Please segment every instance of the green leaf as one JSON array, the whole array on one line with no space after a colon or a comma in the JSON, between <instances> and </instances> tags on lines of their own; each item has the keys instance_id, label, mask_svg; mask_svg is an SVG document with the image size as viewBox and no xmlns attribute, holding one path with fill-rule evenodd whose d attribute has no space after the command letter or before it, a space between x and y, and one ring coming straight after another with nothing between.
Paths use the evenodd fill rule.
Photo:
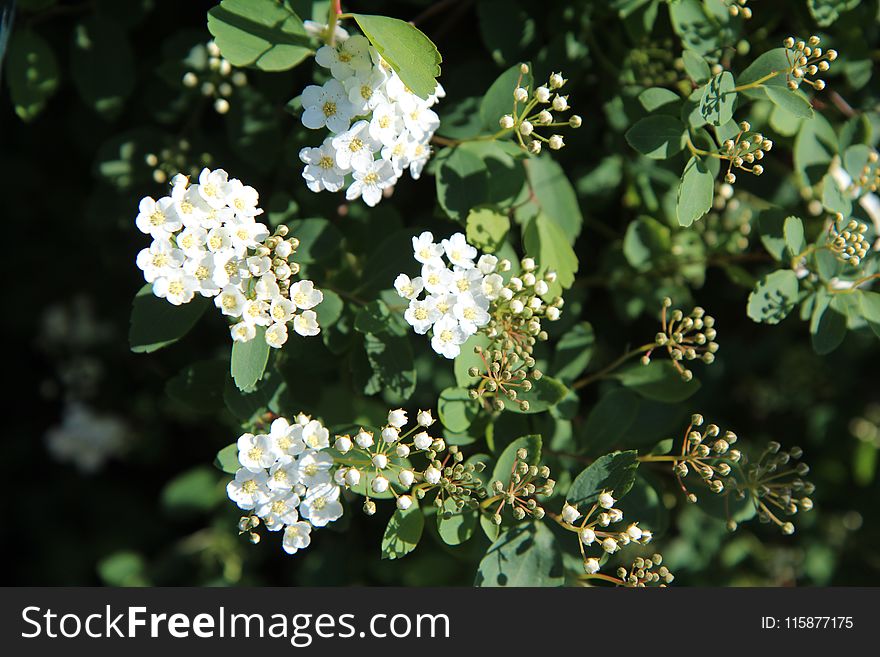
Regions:
<instances>
[{"instance_id":1,"label":"green leaf","mask_svg":"<svg viewBox=\"0 0 880 657\"><path fill-rule=\"evenodd\" d=\"M398 314L392 313L384 301L375 299L359 309L355 317L354 326L356 330L364 334L382 335L386 333L402 337L406 335L406 327Z\"/></svg>"},{"instance_id":2,"label":"green leaf","mask_svg":"<svg viewBox=\"0 0 880 657\"><path fill-rule=\"evenodd\" d=\"M707 213L711 209L714 195L714 177L702 160L693 155L686 165L681 180L677 195L676 214L680 225L688 227Z\"/></svg>"},{"instance_id":3,"label":"green leaf","mask_svg":"<svg viewBox=\"0 0 880 657\"><path fill-rule=\"evenodd\" d=\"M163 508L175 514L180 514L190 512L207 512L216 506L225 498L225 494L219 482L217 473L208 466L198 466L179 475L167 483L162 490L160 498Z\"/></svg>"},{"instance_id":4,"label":"green leaf","mask_svg":"<svg viewBox=\"0 0 880 657\"><path fill-rule=\"evenodd\" d=\"M825 174L838 148L837 135L828 120L821 114L816 113L811 120L804 120L795 140L794 149L794 158L795 166L805 185L810 186L818 183Z\"/></svg>"},{"instance_id":5,"label":"green leaf","mask_svg":"<svg viewBox=\"0 0 880 657\"><path fill-rule=\"evenodd\" d=\"M487 201L489 186L489 175L483 160L469 148L459 146L452 149L450 155L439 158L435 179L438 202L447 215L453 219L464 220L473 208Z\"/></svg>"},{"instance_id":6,"label":"green leaf","mask_svg":"<svg viewBox=\"0 0 880 657\"><path fill-rule=\"evenodd\" d=\"M499 121L502 116L513 113L514 103L513 93L518 84L526 88L531 88L533 84L531 73L523 75L520 70L520 64L516 64L508 69L497 78L487 91L480 104L479 112L484 128L493 133L499 130Z\"/></svg>"},{"instance_id":7,"label":"green leaf","mask_svg":"<svg viewBox=\"0 0 880 657\"><path fill-rule=\"evenodd\" d=\"M364 385L364 392L369 395L376 394L386 389L401 399L408 399L415 390L417 378L410 341L406 338L385 333L378 335L368 334L364 336L364 346L371 373Z\"/></svg>"},{"instance_id":8,"label":"green leaf","mask_svg":"<svg viewBox=\"0 0 880 657\"><path fill-rule=\"evenodd\" d=\"M84 102L104 117L114 118L122 111L125 100L131 95L135 87L134 55L125 31L115 22L100 15L95 15L74 26L70 57L70 70L76 87Z\"/></svg>"},{"instance_id":9,"label":"green leaf","mask_svg":"<svg viewBox=\"0 0 880 657\"><path fill-rule=\"evenodd\" d=\"M685 71L697 85L701 85L709 80L711 76L711 71L709 66L705 59L700 55L689 49L685 49L682 54L683 63L685 68Z\"/></svg>"},{"instance_id":10,"label":"green leaf","mask_svg":"<svg viewBox=\"0 0 880 657\"><path fill-rule=\"evenodd\" d=\"M626 388L617 388L602 396L590 412L578 438L580 445L585 448L591 453L602 453L606 452L620 442L625 437L637 414L640 403L640 399L638 395Z\"/></svg>"},{"instance_id":11,"label":"green leaf","mask_svg":"<svg viewBox=\"0 0 880 657\"><path fill-rule=\"evenodd\" d=\"M840 18L840 14L855 8L859 5L861 0L808 0L807 4L811 14L819 26L824 27L828 27L832 25Z\"/></svg>"},{"instance_id":12,"label":"green leaf","mask_svg":"<svg viewBox=\"0 0 880 657\"><path fill-rule=\"evenodd\" d=\"M268 360L270 348L265 339L265 327L257 327L255 336L252 340L245 342L233 342L231 353L231 366L230 371L233 379L239 390L246 392L252 391L263 376Z\"/></svg>"},{"instance_id":13,"label":"green leaf","mask_svg":"<svg viewBox=\"0 0 880 657\"><path fill-rule=\"evenodd\" d=\"M586 513L591 505L596 503L600 494L604 491L612 492L614 499L619 500L624 497L631 488L635 480L637 470L639 465L638 454L635 450L607 454L599 458L578 474L572 483L566 495L567 502L573 506L579 506L582 513Z\"/></svg>"},{"instance_id":14,"label":"green leaf","mask_svg":"<svg viewBox=\"0 0 880 657\"><path fill-rule=\"evenodd\" d=\"M528 451L525 461L530 465L536 465L540 462L542 447L542 439L540 435L535 434L520 437L512 441L502 452L499 456L493 469L490 481L500 481L506 486L510 481L514 465L517 458L516 454L519 449L524 448Z\"/></svg>"},{"instance_id":15,"label":"green leaf","mask_svg":"<svg viewBox=\"0 0 880 657\"><path fill-rule=\"evenodd\" d=\"M522 414L531 414L543 412L558 404L568 393L568 389L565 385L553 378L545 375L540 379L533 382L532 389L528 392L524 392L518 395L518 400L529 401L529 409L525 412L515 402L509 402L505 405L510 412Z\"/></svg>"},{"instance_id":16,"label":"green leaf","mask_svg":"<svg viewBox=\"0 0 880 657\"><path fill-rule=\"evenodd\" d=\"M786 48L777 48L764 53L755 59L739 76L739 86L751 84L774 73L779 73L761 82L761 88L747 90L745 93L751 97L758 98L765 96L766 87L773 86L787 88L784 72L788 70L790 66Z\"/></svg>"},{"instance_id":17,"label":"green leaf","mask_svg":"<svg viewBox=\"0 0 880 657\"><path fill-rule=\"evenodd\" d=\"M298 64L311 53L310 42L302 21L293 10L290 2L271 0L225 0L208 11L208 28L223 55L233 66L258 68L267 71L278 71L290 69Z\"/></svg>"},{"instance_id":18,"label":"green leaf","mask_svg":"<svg viewBox=\"0 0 880 657\"><path fill-rule=\"evenodd\" d=\"M636 150L647 157L654 159L666 159L681 151L686 143L687 133L685 125L675 117L661 114L657 114L641 119L626 132L625 137L628 143Z\"/></svg>"},{"instance_id":19,"label":"green leaf","mask_svg":"<svg viewBox=\"0 0 880 657\"><path fill-rule=\"evenodd\" d=\"M434 93L437 85L436 78L440 75L442 58L433 42L420 30L410 23L394 18L375 15L354 14L353 16L364 33L382 57L388 62L404 83L414 94L423 99Z\"/></svg>"},{"instance_id":20,"label":"green leaf","mask_svg":"<svg viewBox=\"0 0 880 657\"><path fill-rule=\"evenodd\" d=\"M706 122L716 126L724 125L731 121L736 104L737 95L734 89L736 85L733 75L728 71L723 71L711 79L705 86L700 103L700 112L702 117Z\"/></svg>"},{"instance_id":21,"label":"green leaf","mask_svg":"<svg viewBox=\"0 0 880 657\"><path fill-rule=\"evenodd\" d=\"M669 112L678 115L682 100L680 96L674 92L662 87L653 87L645 90L639 94L638 99L640 103L647 112L654 112L660 110Z\"/></svg>"},{"instance_id":22,"label":"green leaf","mask_svg":"<svg viewBox=\"0 0 880 657\"><path fill-rule=\"evenodd\" d=\"M181 338L193 327L209 305L204 297L197 296L189 303L176 306L161 298L156 297L152 292L152 286L148 284L140 289L134 299L132 310L129 334L129 342L131 350L136 353L150 353L175 342Z\"/></svg>"},{"instance_id":23,"label":"green leaf","mask_svg":"<svg viewBox=\"0 0 880 657\"><path fill-rule=\"evenodd\" d=\"M814 114L812 107L808 99L799 92L786 87L769 85L764 88L765 93L773 103L795 117L806 119L812 118Z\"/></svg>"},{"instance_id":24,"label":"green leaf","mask_svg":"<svg viewBox=\"0 0 880 657\"><path fill-rule=\"evenodd\" d=\"M790 216L785 219L783 226L783 233L786 246L791 257L794 257L802 253L806 247L806 242L803 223L800 218L794 216Z\"/></svg>"},{"instance_id":25,"label":"green leaf","mask_svg":"<svg viewBox=\"0 0 880 657\"><path fill-rule=\"evenodd\" d=\"M863 317L877 337L880 337L880 293L868 291L859 291L859 298L861 312Z\"/></svg>"},{"instance_id":26,"label":"green leaf","mask_svg":"<svg viewBox=\"0 0 880 657\"><path fill-rule=\"evenodd\" d=\"M799 284L796 274L791 270L786 269L776 271L762 278L748 297L747 314L753 321L771 324L777 324L783 320L797 304L798 300Z\"/></svg>"},{"instance_id":27,"label":"green leaf","mask_svg":"<svg viewBox=\"0 0 880 657\"><path fill-rule=\"evenodd\" d=\"M471 367L476 367L481 371L485 371L486 366L482 358L473 351L477 345L486 350L490 343L489 339L484 333L480 332L472 336L462 345L460 355L454 359L454 372L457 385L462 388L468 388L477 380L469 376L468 371Z\"/></svg>"},{"instance_id":28,"label":"green leaf","mask_svg":"<svg viewBox=\"0 0 880 657\"><path fill-rule=\"evenodd\" d=\"M325 219L317 218L309 218L291 221L287 224L290 230L288 237L295 237L300 241L300 245L292 257L298 264L309 264L337 259L339 251L344 239L342 232L335 226Z\"/></svg>"},{"instance_id":29,"label":"green leaf","mask_svg":"<svg viewBox=\"0 0 880 657\"><path fill-rule=\"evenodd\" d=\"M17 114L23 121L29 121L37 116L44 108L48 100L56 91L59 81L59 72L56 58L49 43L35 32L27 28L13 30L9 43L5 68L11 96Z\"/></svg>"},{"instance_id":30,"label":"green leaf","mask_svg":"<svg viewBox=\"0 0 880 657\"><path fill-rule=\"evenodd\" d=\"M229 474L235 474L241 466L238 457L238 448L237 443L232 443L219 451L215 457L214 465L222 471Z\"/></svg>"},{"instance_id":31,"label":"green leaf","mask_svg":"<svg viewBox=\"0 0 880 657\"><path fill-rule=\"evenodd\" d=\"M699 390L701 384L695 377L690 381L685 381L670 360L653 360L647 365L636 363L622 370L614 376L624 385L647 399L668 403L678 403L687 399Z\"/></svg>"},{"instance_id":32,"label":"green leaf","mask_svg":"<svg viewBox=\"0 0 880 657\"><path fill-rule=\"evenodd\" d=\"M847 325L847 319L845 313L841 312L834 295L827 293L823 288L817 294L810 325L811 340L814 351L819 355L826 355L837 349L843 341L846 335Z\"/></svg>"},{"instance_id":33,"label":"green leaf","mask_svg":"<svg viewBox=\"0 0 880 657\"><path fill-rule=\"evenodd\" d=\"M479 565L475 585L483 587L552 587L561 586L564 582L561 555L557 546L554 534L541 522L530 522L513 526L500 534L490 547Z\"/></svg>"},{"instance_id":34,"label":"green leaf","mask_svg":"<svg viewBox=\"0 0 880 657\"><path fill-rule=\"evenodd\" d=\"M823 178L822 204L830 213L840 213L845 217L849 217L852 212L852 203L851 199L844 195L833 176L827 173Z\"/></svg>"},{"instance_id":35,"label":"green leaf","mask_svg":"<svg viewBox=\"0 0 880 657\"><path fill-rule=\"evenodd\" d=\"M510 220L508 215L486 208L470 210L466 222L467 227L466 232L468 242L485 253L493 253L499 249L504 242L510 227Z\"/></svg>"},{"instance_id":36,"label":"green leaf","mask_svg":"<svg viewBox=\"0 0 880 657\"><path fill-rule=\"evenodd\" d=\"M382 540L381 549L382 558L392 560L404 557L415 549L421 537L424 526L424 516L420 510L415 499L412 506L404 511L399 509L395 511L388 523Z\"/></svg>"},{"instance_id":37,"label":"green leaf","mask_svg":"<svg viewBox=\"0 0 880 657\"><path fill-rule=\"evenodd\" d=\"M592 326L589 322L580 322L562 336L558 342L552 362L551 370L555 378L565 384L570 385L587 367L592 357L595 345L595 335Z\"/></svg>"},{"instance_id":38,"label":"green leaf","mask_svg":"<svg viewBox=\"0 0 880 657\"><path fill-rule=\"evenodd\" d=\"M439 418L444 427L454 433L462 433L466 432L478 415L480 408L478 403L470 397L468 390L461 388L446 388L440 394L437 407Z\"/></svg>"},{"instance_id":39,"label":"green leaf","mask_svg":"<svg viewBox=\"0 0 880 657\"><path fill-rule=\"evenodd\" d=\"M558 283L564 288L569 288L573 284L575 275L579 266L577 257L574 252L561 228L542 211L528 222L523 234L523 238L526 254L532 257L536 260L541 272L545 272L549 269L556 270Z\"/></svg>"},{"instance_id":40,"label":"green leaf","mask_svg":"<svg viewBox=\"0 0 880 657\"><path fill-rule=\"evenodd\" d=\"M669 227L650 217L639 217L628 224L623 243L623 252L628 263L634 268L640 271L647 271L651 269L655 261L668 256L672 248L671 231Z\"/></svg>"},{"instance_id":41,"label":"green leaf","mask_svg":"<svg viewBox=\"0 0 880 657\"><path fill-rule=\"evenodd\" d=\"M462 544L471 538L476 528L479 515L476 509L465 507L459 511L453 499L447 498L442 509L438 511L437 518L438 532L444 543L454 546Z\"/></svg>"},{"instance_id":42,"label":"green leaf","mask_svg":"<svg viewBox=\"0 0 880 657\"><path fill-rule=\"evenodd\" d=\"M98 562L97 567L98 575L106 585L118 587L142 587L151 585L146 575L147 566L143 557L136 552L126 550L114 553Z\"/></svg>"},{"instance_id":43,"label":"green leaf","mask_svg":"<svg viewBox=\"0 0 880 657\"><path fill-rule=\"evenodd\" d=\"M540 208L559 227L569 243L572 245L581 231L583 220L576 193L561 166L549 156L528 159L524 162L530 187Z\"/></svg>"}]
</instances>

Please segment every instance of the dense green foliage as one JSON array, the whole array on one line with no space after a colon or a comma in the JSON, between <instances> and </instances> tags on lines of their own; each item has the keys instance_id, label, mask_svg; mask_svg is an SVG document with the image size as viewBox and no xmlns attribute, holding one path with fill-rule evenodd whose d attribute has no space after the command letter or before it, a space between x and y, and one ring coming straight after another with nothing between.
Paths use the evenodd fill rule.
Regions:
<instances>
[{"instance_id":1,"label":"dense green foliage","mask_svg":"<svg viewBox=\"0 0 880 657\"><path fill-rule=\"evenodd\" d=\"M835 212L864 224L871 244L879 237L868 210L830 170L854 180L878 175L873 155L880 140L880 80L874 75L880 44L878 0L785 0L751 3L753 17L733 16L724 0L424 1L346 2L346 29L362 31L417 96L430 95L436 74L445 88L433 157L420 180L403 179L377 208L305 189L298 152L316 140L300 123L299 91L319 77L302 19L327 23L328 1L167 3L156 0L21 0L3 68L2 161L9 219L34 228L42 266L25 269L23 253L15 261L37 299L37 316L8 319L6 331L29 351L15 368L28 405L11 423L13 490L28 490L27 507L9 517L21 551L9 584L421 585L562 585L583 574L576 536L539 519L493 525L483 514L420 503L401 511L379 499L376 516L365 516L353 496L342 519L314 536L310 550L288 557L267 537L256 547L237 535L238 510L226 499L225 486L238 464L229 443L268 414L310 413L333 430L382 425L389 408L434 409L449 444L486 466L486 481L510 476L518 448L552 469L556 492L541 505L556 515L566 500L587 507L612 488L625 515L655 533L646 554L660 550L678 585L873 585L878 583L880 406L876 357L880 327L879 257L873 250L854 267L827 247ZM326 297L317 309L323 332L270 351L263 341L230 344L226 325L203 298L178 309L151 295L133 261L145 242L133 225L139 198L164 194L164 182L178 171L196 172L220 166L259 190L267 225L286 224L301 243L296 259ZM415 276L410 239L425 229L443 237L461 231L481 250L555 271L565 310L534 354L543 375L522 397L530 404L494 413L469 397L473 353L445 361L407 327L392 282L401 271ZM798 514L792 537L752 519L754 507L701 492L698 504L687 503L663 456L677 449L693 412L739 435L737 446L760 453L770 441L803 448L815 487L813 512ZM491 141L515 89L561 70L568 80L565 92L584 125L565 132L565 148L531 156L508 136ZM126 427L126 449L93 474L50 459L44 438L71 399L121 419ZM715 318L721 347L712 363L690 365L694 379L685 381L659 342L649 366L638 359L654 343L665 297L685 312L699 305ZM814 35L839 53L820 89L787 86L785 37ZM225 58L248 75L226 95L229 111L215 112L217 97L182 83L187 71L206 71L205 45L213 35ZM731 191L724 142L754 141L757 131L774 145L762 152L760 176L736 168ZM733 534L725 526L728 515L742 522Z\"/></svg>"}]
</instances>

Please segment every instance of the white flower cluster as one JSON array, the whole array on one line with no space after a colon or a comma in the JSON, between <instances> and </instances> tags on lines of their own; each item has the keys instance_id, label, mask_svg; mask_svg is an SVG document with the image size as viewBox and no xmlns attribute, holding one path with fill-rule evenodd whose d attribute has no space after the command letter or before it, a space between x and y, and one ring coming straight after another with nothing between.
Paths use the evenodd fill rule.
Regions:
<instances>
[{"instance_id":1,"label":"white flower cluster","mask_svg":"<svg viewBox=\"0 0 880 657\"><path fill-rule=\"evenodd\" d=\"M302 122L305 127L316 130L325 128L331 133L320 146L303 148L299 156L305 166L302 174L312 192L339 191L351 180L345 194L348 200L362 199L371 207L379 203L385 190L394 185L407 168L414 179L418 179L430 155L429 141L439 125L439 118L431 108L445 93L439 83L434 93L425 101L412 93L363 35L344 36L337 32L337 46L324 45L316 53L316 63L330 70L332 78L322 85L308 85L302 93Z\"/></svg>"},{"instance_id":2,"label":"white flower cluster","mask_svg":"<svg viewBox=\"0 0 880 657\"><path fill-rule=\"evenodd\" d=\"M300 413L293 424L281 416L273 421L268 434L243 434L237 441L240 468L227 486L227 494L242 510L253 511L253 515L243 518L240 527L243 532L256 527L260 520L269 531L284 531L282 545L286 553L293 554L311 544L311 528L320 528L340 518L344 512L340 499L340 488L334 481L333 473L334 459L325 449L329 447L329 432L320 422Z\"/></svg>"},{"instance_id":3,"label":"white flower cluster","mask_svg":"<svg viewBox=\"0 0 880 657\"><path fill-rule=\"evenodd\" d=\"M188 177L178 174L172 180L171 195L155 200L149 196L140 201L136 226L154 239L152 245L138 253L137 264L156 295L177 306L192 301L196 294L214 298L216 307L225 315L238 321L231 326L232 340L244 342L254 339L260 326L265 328L265 340L270 347L279 348L288 340L288 323L292 322L294 331L302 336L315 336L320 330L314 309L324 298L308 279L291 284L291 279L299 270L299 265L288 260L300 243L295 238L285 239L288 227L281 225L272 236L266 225L255 218L264 211L258 207L258 192L220 169L212 170L204 168L197 183L190 185Z\"/></svg>"},{"instance_id":4,"label":"white flower cluster","mask_svg":"<svg viewBox=\"0 0 880 657\"><path fill-rule=\"evenodd\" d=\"M490 322L490 303L500 297L505 282L496 271L501 269L498 258L487 254L479 256L476 248L469 244L462 233L456 233L436 244L432 233L427 231L412 240L415 258L422 266L421 275L412 279L401 273L394 282L395 289L402 298L409 300L409 305L403 316L419 335L432 330L431 346L438 353L449 359L459 356L461 344ZM420 298L424 291L426 297Z\"/></svg>"},{"instance_id":5,"label":"white flower cluster","mask_svg":"<svg viewBox=\"0 0 880 657\"><path fill-rule=\"evenodd\" d=\"M81 403L73 402L65 407L61 424L49 430L46 436L47 446L51 455L59 461L74 463L81 472L90 474L99 470L109 458L117 456L123 452L129 441L129 431L125 424L115 417L99 414L89 407Z\"/></svg>"}]
</instances>

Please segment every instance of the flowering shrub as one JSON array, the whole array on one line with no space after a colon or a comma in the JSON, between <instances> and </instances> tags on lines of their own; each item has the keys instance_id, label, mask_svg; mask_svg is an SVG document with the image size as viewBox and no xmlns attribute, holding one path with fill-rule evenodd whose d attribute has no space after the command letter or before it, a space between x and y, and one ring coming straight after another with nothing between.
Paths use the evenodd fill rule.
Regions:
<instances>
[{"instance_id":1,"label":"flowering shrub","mask_svg":"<svg viewBox=\"0 0 880 657\"><path fill-rule=\"evenodd\" d=\"M21 187L9 215L38 226L53 278L27 270L50 298L39 327L20 336L38 349L26 385L42 397L21 431L45 415L44 441L12 446L31 462L47 451L55 461L35 496L60 507L58 531L84 542L64 551L70 579L125 584L369 584L519 586L634 586L875 582L879 573L865 548L877 542L876 469L880 419L873 386L880 313L878 90L872 63L879 38L875 1L589 0L541 5L520 0L348 3L293 0L224 0L175 10L139 0L71 5L21 0L3 65L12 105L22 124L6 132L8 169ZM37 151L61 158L48 194ZM116 515L140 520L124 533L103 520ZM33 553L23 570L42 574L42 553ZM40 518L25 517L23 531L35 531Z\"/></svg>"}]
</instances>

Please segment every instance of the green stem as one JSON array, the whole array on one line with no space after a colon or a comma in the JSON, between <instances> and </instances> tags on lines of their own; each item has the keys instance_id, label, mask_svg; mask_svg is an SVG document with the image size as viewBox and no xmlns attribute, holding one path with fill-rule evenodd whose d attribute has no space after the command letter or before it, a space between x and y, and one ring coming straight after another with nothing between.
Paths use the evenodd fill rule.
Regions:
<instances>
[{"instance_id":1,"label":"green stem","mask_svg":"<svg viewBox=\"0 0 880 657\"><path fill-rule=\"evenodd\" d=\"M601 370L591 375L589 375L577 381L572 385L572 389L576 390L584 387L598 380L605 378L613 371L629 359L644 352L648 351L656 347L656 343L650 343L639 347L626 353Z\"/></svg>"},{"instance_id":2,"label":"green stem","mask_svg":"<svg viewBox=\"0 0 880 657\"><path fill-rule=\"evenodd\" d=\"M749 89L756 88L760 86L765 82L775 77L784 71L774 71L752 82L734 87L733 92L738 92L743 91Z\"/></svg>"}]
</instances>

